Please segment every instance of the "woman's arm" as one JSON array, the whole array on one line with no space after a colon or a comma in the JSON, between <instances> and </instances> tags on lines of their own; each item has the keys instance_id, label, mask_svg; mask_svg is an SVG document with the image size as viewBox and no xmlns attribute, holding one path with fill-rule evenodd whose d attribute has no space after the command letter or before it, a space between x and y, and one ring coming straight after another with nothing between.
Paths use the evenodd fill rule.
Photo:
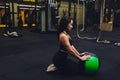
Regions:
<instances>
[{"instance_id":1,"label":"woman's arm","mask_svg":"<svg viewBox=\"0 0 120 80\"><path fill-rule=\"evenodd\" d=\"M78 59L82 60L86 60L91 56L86 55L84 56L80 56L78 51L72 46L70 45L69 38L67 35L63 34L61 34L59 39L60 41L65 47L68 51L70 53L78 58Z\"/></svg>"},{"instance_id":2,"label":"woman's arm","mask_svg":"<svg viewBox=\"0 0 120 80\"><path fill-rule=\"evenodd\" d=\"M77 49L72 45L72 47L76 53L80 56L86 55L85 54L86 52L79 53Z\"/></svg>"}]
</instances>

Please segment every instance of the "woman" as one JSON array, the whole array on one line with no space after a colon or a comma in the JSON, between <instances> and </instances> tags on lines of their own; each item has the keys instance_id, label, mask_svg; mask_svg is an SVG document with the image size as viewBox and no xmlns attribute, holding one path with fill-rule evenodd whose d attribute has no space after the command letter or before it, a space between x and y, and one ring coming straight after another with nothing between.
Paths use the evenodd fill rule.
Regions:
<instances>
[{"instance_id":1,"label":"woman","mask_svg":"<svg viewBox=\"0 0 120 80\"><path fill-rule=\"evenodd\" d=\"M71 37L70 37L69 33L73 27L73 20L71 18L67 17L63 17L60 22L60 25L58 31L58 39L60 46L60 48L58 52L54 55L53 60L53 64L49 65L47 69L47 72L49 72L57 70L64 72L70 72L68 71L73 72L78 72L82 71L80 68L80 63L78 63L86 60L91 57L88 55L83 55L86 53L79 53L74 46L73 46Z\"/></svg>"}]
</instances>

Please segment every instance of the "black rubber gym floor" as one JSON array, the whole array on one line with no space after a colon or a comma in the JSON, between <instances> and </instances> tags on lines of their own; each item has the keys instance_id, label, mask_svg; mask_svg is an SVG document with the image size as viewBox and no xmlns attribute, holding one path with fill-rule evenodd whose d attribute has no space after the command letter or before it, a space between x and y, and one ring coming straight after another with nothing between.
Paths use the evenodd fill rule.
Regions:
<instances>
[{"instance_id":1,"label":"black rubber gym floor","mask_svg":"<svg viewBox=\"0 0 120 80\"><path fill-rule=\"evenodd\" d=\"M46 69L48 65L52 63L52 57L57 50L59 49L57 40L56 33L39 33L31 32L27 29L22 29L17 31L23 35L24 36L16 38L6 37L3 36L1 32L0 37L0 80L120 80L120 47L113 44L116 42L120 42L120 29L117 29L111 32L103 32L102 37L102 39L107 39L112 41L112 43L110 44L106 44L98 43L94 40L81 40L77 38L75 30L71 33L74 33L71 35L74 42L74 45L80 52L87 51L95 53L99 57L101 64L101 66L99 70L96 75L91 75L91 76L79 74L75 75L71 75L50 73L46 73ZM89 36L92 33L86 32L81 32L81 33L84 37L84 34ZM97 35L98 32L92 34L96 35Z\"/></svg>"}]
</instances>

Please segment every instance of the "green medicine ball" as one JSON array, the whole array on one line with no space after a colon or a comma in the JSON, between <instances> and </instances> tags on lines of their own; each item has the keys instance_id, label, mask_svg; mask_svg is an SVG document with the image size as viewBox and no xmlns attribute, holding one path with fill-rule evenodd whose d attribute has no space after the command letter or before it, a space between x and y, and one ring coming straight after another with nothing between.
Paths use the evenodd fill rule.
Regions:
<instances>
[{"instance_id":1,"label":"green medicine ball","mask_svg":"<svg viewBox=\"0 0 120 80\"><path fill-rule=\"evenodd\" d=\"M93 74L97 72L100 66L100 63L98 57L95 54L91 53L90 54L88 53L88 55L91 55L91 57L88 60L85 61L85 73L88 73L88 74ZM92 55L91 55L92 54Z\"/></svg>"}]
</instances>

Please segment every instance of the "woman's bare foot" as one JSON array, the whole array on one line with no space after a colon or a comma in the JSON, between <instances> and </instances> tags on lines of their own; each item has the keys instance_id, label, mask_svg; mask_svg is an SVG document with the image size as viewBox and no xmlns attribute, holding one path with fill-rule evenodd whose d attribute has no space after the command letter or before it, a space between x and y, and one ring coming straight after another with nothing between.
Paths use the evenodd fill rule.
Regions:
<instances>
[{"instance_id":1,"label":"woman's bare foot","mask_svg":"<svg viewBox=\"0 0 120 80\"><path fill-rule=\"evenodd\" d=\"M50 64L47 68L46 72L53 72L57 70L57 69L54 64Z\"/></svg>"}]
</instances>

